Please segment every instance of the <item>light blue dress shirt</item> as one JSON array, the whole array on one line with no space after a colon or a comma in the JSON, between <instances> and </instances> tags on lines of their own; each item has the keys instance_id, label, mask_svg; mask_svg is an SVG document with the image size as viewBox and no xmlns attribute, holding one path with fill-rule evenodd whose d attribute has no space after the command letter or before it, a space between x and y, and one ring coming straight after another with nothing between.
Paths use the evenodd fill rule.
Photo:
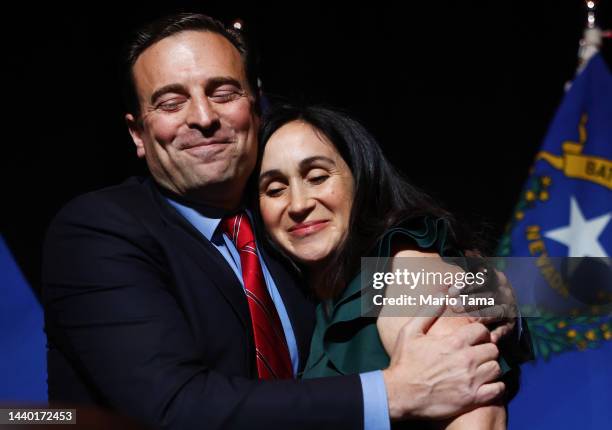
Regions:
<instances>
[{"instance_id":1,"label":"light blue dress shirt","mask_svg":"<svg viewBox=\"0 0 612 430\"><path fill-rule=\"evenodd\" d=\"M222 217L203 213L191 207L179 203L167 197L168 202L202 234L220 253L228 263L244 288L239 254L234 244L227 235L223 234L219 227ZM360 374L362 389L364 409L364 430L385 430L390 429L386 389L381 370ZM265 263L264 258L260 258L264 278L269 292L282 324L288 346L294 374L297 374L299 366L299 358L297 344L287 311L274 281ZM252 215L247 211L249 217L252 222ZM262 255L258 249L258 254Z\"/></svg>"}]
</instances>

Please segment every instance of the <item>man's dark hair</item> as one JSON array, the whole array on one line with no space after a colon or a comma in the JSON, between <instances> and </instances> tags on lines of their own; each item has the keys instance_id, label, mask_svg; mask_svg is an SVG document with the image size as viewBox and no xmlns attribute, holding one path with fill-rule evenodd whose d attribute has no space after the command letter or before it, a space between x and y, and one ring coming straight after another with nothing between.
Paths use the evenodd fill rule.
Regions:
<instances>
[{"instance_id":1,"label":"man's dark hair","mask_svg":"<svg viewBox=\"0 0 612 430\"><path fill-rule=\"evenodd\" d=\"M242 57L246 75L250 89L255 99L255 109L259 108L259 93L258 89L255 57L252 53L243 35L239 31L226 27L222 22L204 14L194 13L177 13L160 18L145 25L135 32L132 38L126 45L124 63L125 69L124 96L126 112L132 113L135 117L140 117L140 108L133 75L133 67L140 55L149 47L163 39L185 31L204 31L218 34L225 38L238 50Z\"/></svg>"},{"instance_id":2,"label":"man's dark hair","mask_svg":"<svg viewBox=\"0 0 612 430\"><path fill-rule=\"evenodd\" d=\"M336 251L322 277L324 284L316 286L316 293L321 298L336 297L359 271L362 257L366 256L389 228L422 216L430 216L447 220L452 242L461 249L474 249L477 238L456 223L454 217L426 194L408 182L400 173L385 157L377 141L361 124L342 112L329 108L317 106L300 106L284 104L272 108L265 116L260 131L259 141L260 163L267 142L275 131L285 124L297 120L310 124L319 133L330 141L350 168L354 179L354 197L349 222L347 237Z\"/></svg>"}]
</instances>

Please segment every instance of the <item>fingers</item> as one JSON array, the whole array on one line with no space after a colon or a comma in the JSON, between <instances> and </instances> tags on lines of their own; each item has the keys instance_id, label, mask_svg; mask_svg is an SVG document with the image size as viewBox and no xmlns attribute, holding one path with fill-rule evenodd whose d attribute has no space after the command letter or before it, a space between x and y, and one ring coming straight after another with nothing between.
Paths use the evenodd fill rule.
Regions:
<instances>
[{"instance_id":1,"label":"fingers","mask_svg":"<svg viewBox=\"0 0 612 430\"><path fill-rule=\"evenodd\" d=\"M469 352L474 362L477 366L481 366L487 363L498 363L495 361L499 356L499 351L496 345L492 343L485 343L487 344L482 344L471 347ZM488 379L483 381L484 382L488 382Z\"/></svg>"},{"instance_id":2,"label":"fingers","mask_svg":"<svg viewBox=\"0 0 612 430\"><path fill-rule=\"evenodd\" d=\"M487 290L487 284L479 285L475 283L472 284L468 285L466 285L461 288L454 286L450 289L456 289L458 294L467 295L465 294L470 295L478 291L485 290Z\"/></svg>"},{"instance_id":3,"label":"fingers","mask_svg":"<svg viewBox=\"0 0 612 430\"><path fill-rule=\"evenodd\" d=\"M475 397L475 403L479 404L486 403L499 398L505 391L505 383L496 380L502 375L500 364L496 361L489 361L478 366L474 380L474 383L479 385Z\"/></svg>"},{"instance_id":4,"label":"fingers","mask_svg":"<svg viewBox=\"0 0 612 430\"><path fill-rule=\"evenodd\" d=\"M447 307L443 304L438 305L429 305L421 309L418 314L403 326L401 330L400 335L411 337L421 334L425 334L435 322L444 312ZM436 298L442 297L440 294Z\"/></svg>"},{"instance_id":5,"label":"fingers","mask_svg":"<svg viewBox=\"0 0 612 430\"><path fill-rule=\"evenodd\" d=\"M455 337L459 340L462 345L473 345L490 342L490 334L488 329L483 324L477 323L471 323L466 325L459 328L455 333L449 336Z\"/></svg>"},{"instance_id":6,"label":"fingers","mask_svg":"<svg viewBox=\"0 0 612 430\"><path fill-rule=\"evenodd\" d=\"M508 303L515 303L514 291L511 284L510 280L508 278L503 272L495 270L495 274L497 281L497 289L498 293L502 296L503 300Z\"/></svg>"},{"instance_id":7,"label":"fingers","mask_svg":"<svg viewBox=\"0 0 612 430\"><path fill-rule=\"evenodd\" d=\"M497 381L501 375L501 369L499 363L496 361L489 361L482 364L477 368L474 379L474 383L478 386L484 385L484 384L497 382Z\"/></svg>"},{"instance_id":8,"label":"fingers","mask_svg":"<svg viewBox=\"0 0 612 430\"><path fill-rule=\"evenodd\" d=\"M506 304L500 304L482 309L477 313L480 315L481 321L484 324L499 322L510 316L511 312L510 306Z\"/></svg>"},{"instance_id":9,"label":"fingers","mask_svg":"<svg viewBox=\"0 0 612 430\"><path fill-rule=\"evenodd\" d=\"M511 333L514 328L516 324L516 319L511 319L508 323L501 325L493 330L491 333L491 341L496 344L500 339L506 336Z\"/></svg>"},{"instance_id":10,"label":"fingers","mask_svg":"<svg viewBox=\"0 0 612 430\"><path fill-rule=\"evenodd\" d=\"M483 308L476 311L468 312L465 316L469 318L473 322L479 322L485 325L495 323L505 322L510 320L516 318L517 311L514 306L507 304L501 304Z\"/></svg>"},{"instance_id":11,"label":"fingers","mask_svg":"<svg viewBox=\"0 0 612 430\"><path fill-rule=\"evenodd\" d=\"M496 289L497 280L494 273L491 277L491 271L486 268L482 267L477 268L469 269L469 272L473 273L476 277L480 272L480 277L484 278L484 282L475 282L465 283L462 288L454 287L451 289L456 289L462 294L472 294L478 291L490 291Z\"/></svg>"},{"instance_id":12,"label":"fingers","mask_svg":"<svg viewBox=\"0 0 612 430\"><path fill-rule=\"evenodd\" d=\"M510 289L510 283L507 277L504 273L504 272L498 270L494 270L494 272L497 278L498 284L499 282L500 287L509 287Z\"/></svg>"},{"instance_id":13,"label":"fingers","mask_svg":"<svg viewBox=\"0 0 612 430\"><path fill-rule=\"evenodd\" d=\"M457 304L449 307L454 313L463 313L476 312L499 305L505 304L506 302L496 295L494 291L485 291L487 290L469 293L457 290L454 286L449 289L449 296L457 299Z\"/></svg>"},{"instance_id":14,"label":"fingers","mask_svg":"<svg viewBox=\"0 0 612 430\"><path fill-rule=\"evenodd\" d=\"M511 301L514 295L510 282L504 273L495 269L484 266L471 269L470 272L475 273L479 272L483 274L485 281L484 283L475 282L467 284L462 288L452 287L448 290L450 294L465 294L471 296L478 292L489 292L495 297L503 297L503 301Z\"/></svg>"},{"instance_id":15,"label":"fingers","mask_svg":"<svg viewBox=\"0 0 612 430\"><path fill-rule=\"evenodd\" d=\"M468 317L484 317L484 320L473 320L486 324L501 321L508 318L514 318L518 315L516 304L511 300L504 300L503 298L495 296L492 292L483 292L470 295L465 301L463 306L464 300L458 300L458 304L449 307L455 314L467 314ZM489 306L490 299L493 299L493 304Z\"/></svg>"},{"instance_id":16,"label":"fingers","mask_svg":"<svg viewBox=\"0 0 612 430\"><path fill-rule=\"evenodd\" d=\"M516 314L516 308L509 305L500 305L481 310L477 312L473 312L466 314L466 315L471 322L477 322L489 326L497 324L491 331L491 342L496 343L502 338L512 332L516 324L517 319Z\"/></svg>"},{"instance_id":17,"label":"fingers","mask_svg":"<svg viewBox=\"0 0 612 430\"><path fill-rule=\"evenodd\" d=\"M505 384L502 382L494 382L494 383L482 385L478 389L475 396L475 403L479 405L487 404L502 397L505 391Z\"/></svg>"},{"instance_id":18,"label":"fingers","mask_svg":"<svg viewBox=\"0 0 612 430\"><path fill-rule=\"evenodd\" d=\"M501 300L498 299L493 292L485 292L481 292L470 294L468 299L466 299L465 305L462 304L461 306L464 312L471 313L482 312L485 310L500 304Z\"/></svg>"}]
</instances>

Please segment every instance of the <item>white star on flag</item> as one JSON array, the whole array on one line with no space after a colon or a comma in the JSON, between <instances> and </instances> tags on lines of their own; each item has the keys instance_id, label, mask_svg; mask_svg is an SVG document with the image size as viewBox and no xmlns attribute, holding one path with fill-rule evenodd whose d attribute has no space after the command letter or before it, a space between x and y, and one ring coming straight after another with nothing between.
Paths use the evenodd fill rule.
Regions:
<instances>
[{"instance_id":1,"label":"white star on flag","mask_svg":"<svg viewBox=\"0 0 612 430\"><path fill-rule=\"evenodd\" d=\"M570 197L570 221L568 226L558 228L544 233L544 236L548 238L563 244L569 248L568 257L607 257L606 251L597 239L606 227L612 216L612 213L608 213L589 220L585 219L579 206L574 196Z\"/></svg>"}]
</instances>

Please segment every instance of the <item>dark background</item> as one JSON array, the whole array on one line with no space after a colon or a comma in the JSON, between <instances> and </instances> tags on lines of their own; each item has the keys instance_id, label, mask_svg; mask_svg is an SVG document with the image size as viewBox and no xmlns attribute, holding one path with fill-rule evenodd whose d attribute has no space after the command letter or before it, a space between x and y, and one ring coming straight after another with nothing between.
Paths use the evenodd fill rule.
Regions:
<instances>
[{"instance_id":1,"label":"dark background","mask_svg":"<svg viewBox=\"0 0 612 430\"><path fill-rule=\"evenodd\" d=\"M587 18L583 0L511 1L486 1L405 2L402 6L376 2L344 6L330 2L287 2L283 4L175 1L159 7L150 2L125 2L115 5L97 2L73 6L35 6L28 2L4 12L3 43L4 85L2 163L2 234L34 288L38 285L41 241L50 219L68 200L81 193L117 183L131 175L144 173L124 124L120 88L122 46L131 31L140 24L166 13L182 10L208 13L228 23L240 17L251 40L259 49L264 90L268 95L345 107L378 137L389 158L416 184L431 193L463 220L484 228L494 245L510 216L534 156L563 93L564 83L573 77L577 62L578 43ZM597 16L602 27L611 28L612 0L600 2Z\"/></svg>"}]
</instances>

